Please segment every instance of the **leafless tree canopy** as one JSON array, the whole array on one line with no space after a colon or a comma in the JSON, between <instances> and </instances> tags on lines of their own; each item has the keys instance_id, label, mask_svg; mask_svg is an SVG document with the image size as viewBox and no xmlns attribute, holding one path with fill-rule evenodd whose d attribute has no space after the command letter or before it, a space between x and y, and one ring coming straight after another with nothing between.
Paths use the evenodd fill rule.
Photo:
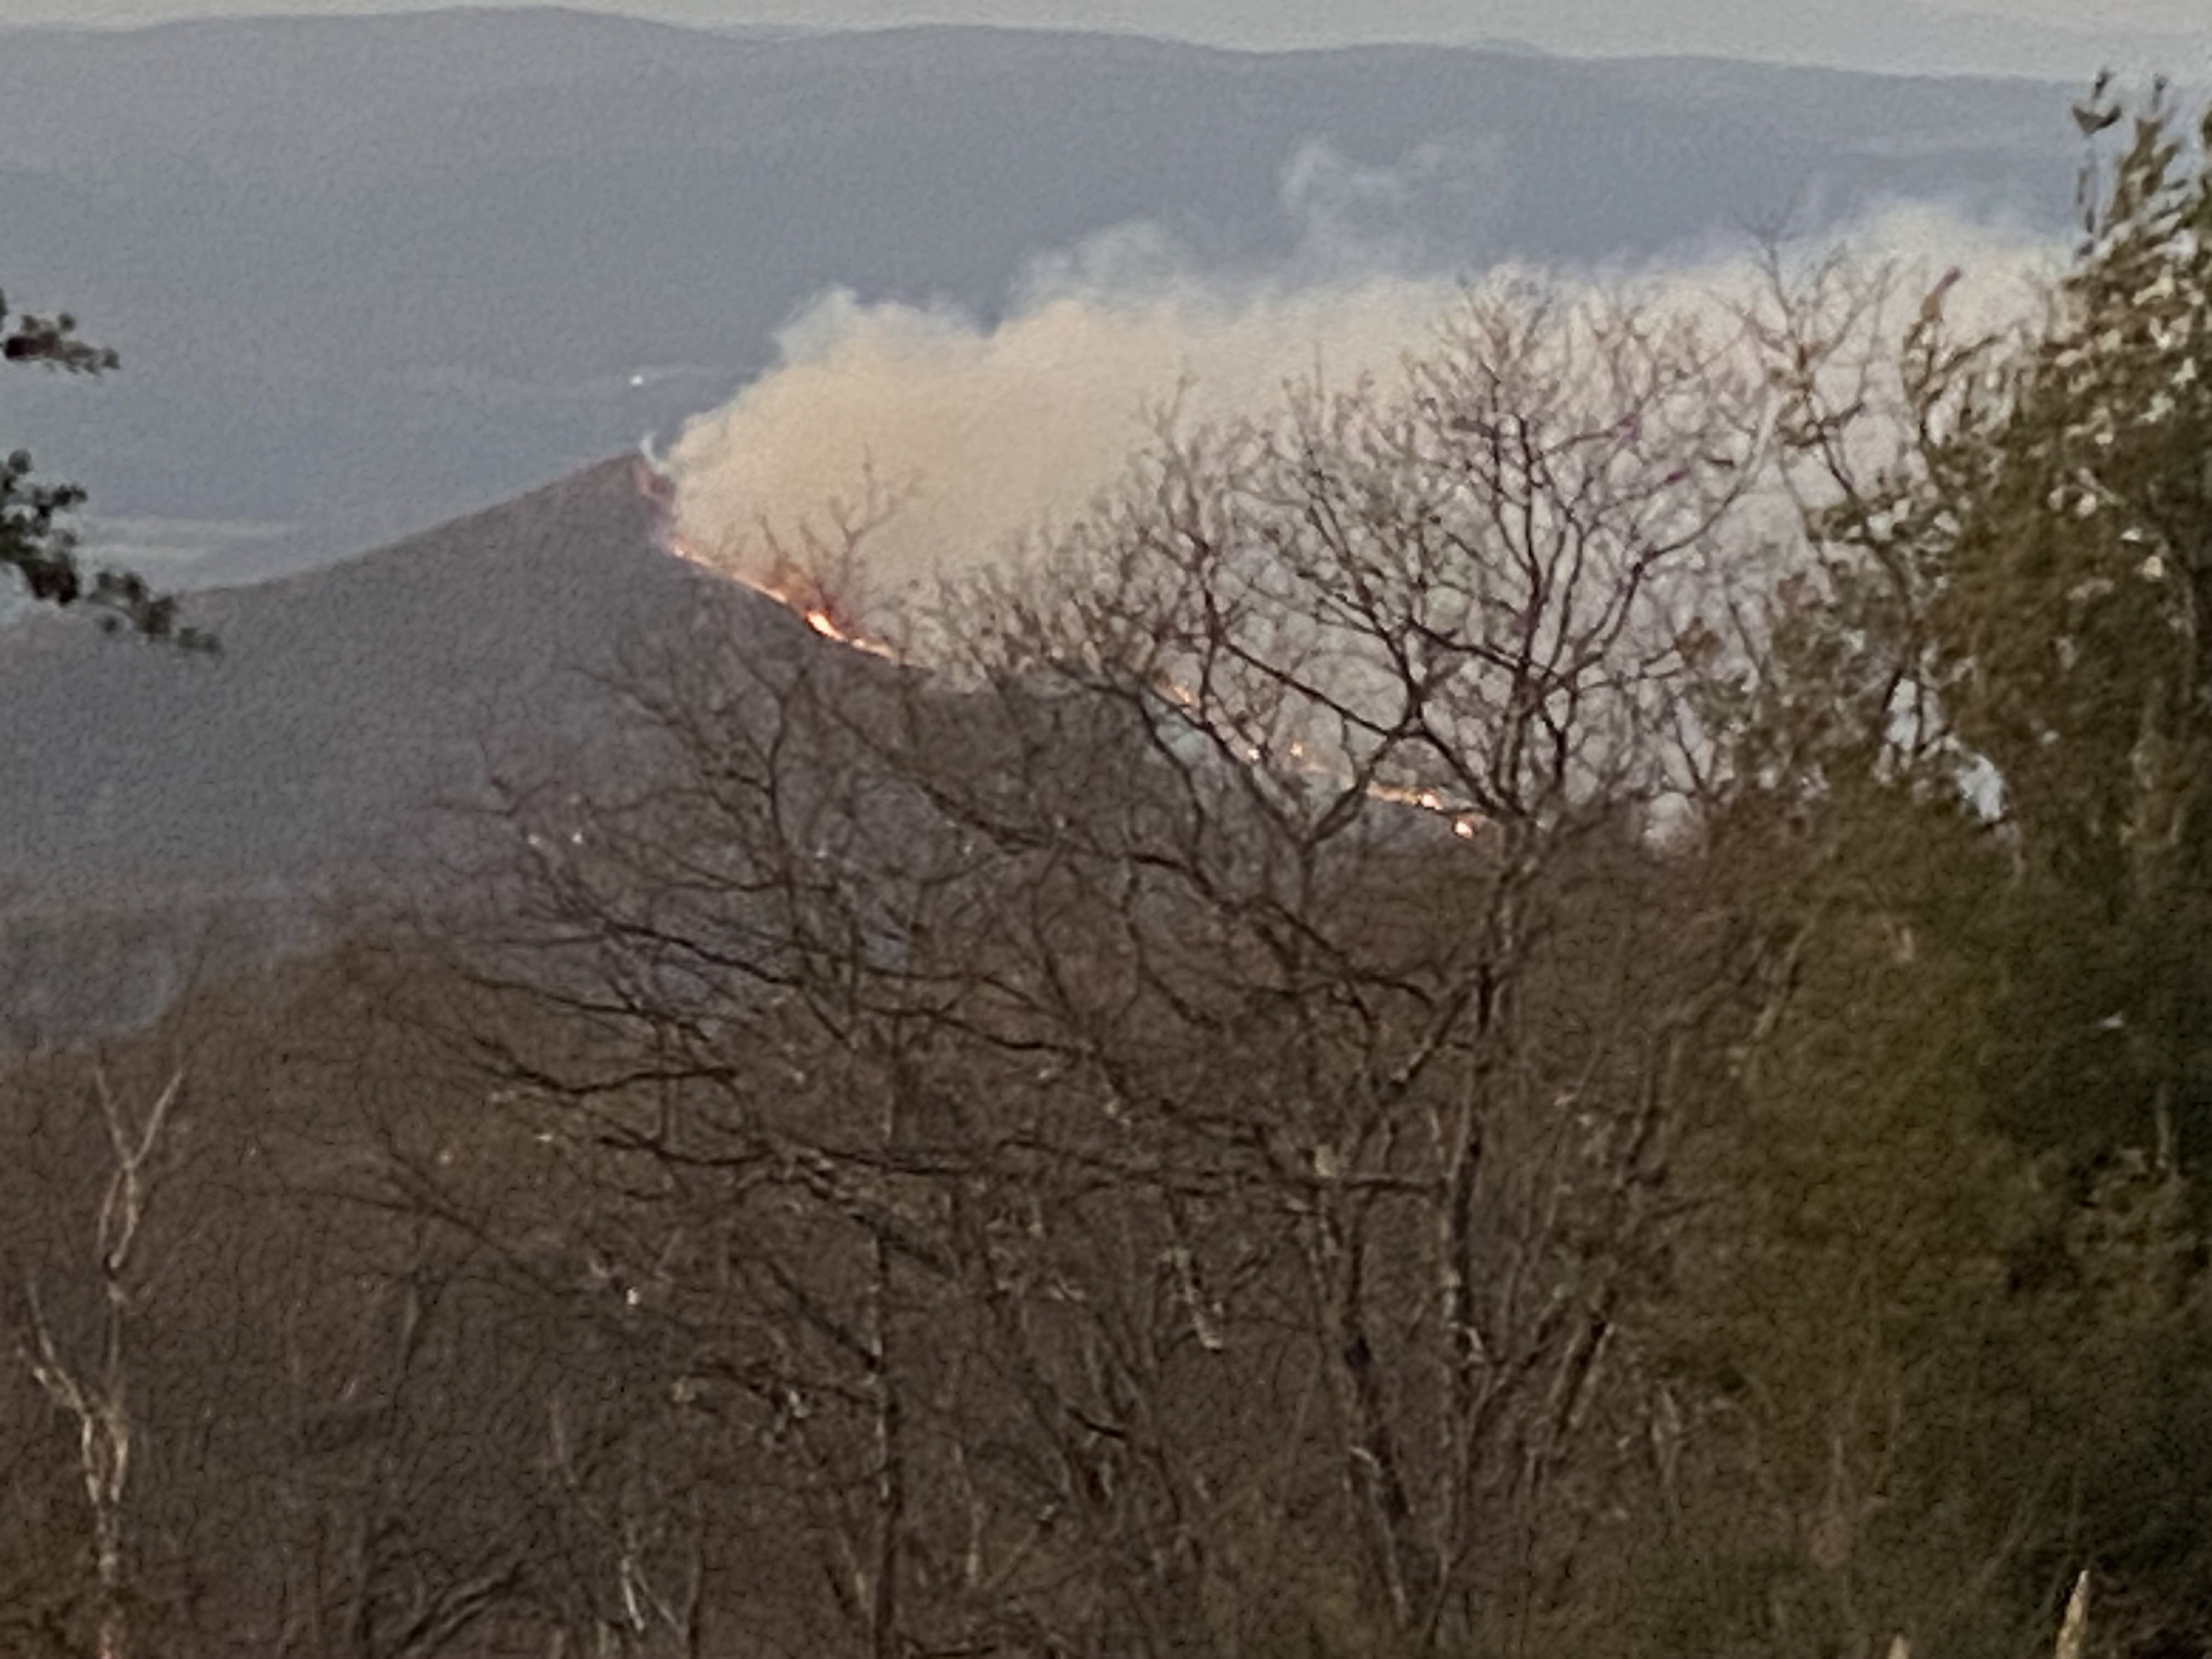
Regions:
<instances>
[{"instance_id":1,"label":"leafless tree canopy","mask_svg":"<svg viewBox=\"0 0 2212 1659\"><path fill-rule=\"evenodd\" d=\"M411 902L332 921L324 957L193 994L143 1040L0 1060L0 1652L121 1659L254 1651L321 1659L866 1654L875 1659L1816 1654L2140 1659L2210 1652L2211 1230L2198 1173L2212 1149L2205 633L2212 174L2188 175L2162 90L2083 198L2087 249L2038 333L1954 332L1940 281L1889 345L1890 283L1838 264L1784 272L1726 338L1659 308L1501 283L1472 295L1395 379L1291 386L1278 409L1210 426L1165 411L1118 486L999 572L890 616L868 568L882 496L751 568L780 592L731 589L599 678L572 761L519 760ZM2119 119L2102 82L2078 115L2092 144Z\"/></svg>"},{"instance_id":2,"label":"leafless tree canopy","mask_svg":"<svg viewBox=\"0 0 2212 1659\"><path fill-rule=\"evenodd\" d=\"M1472 301L1400 385L1304 390L1265 422L1162 435L1120 490L1023 574L954 597L910 629L915 667L848 653L674 652L635 665L623 686L663 763L586 800L518 787L510 802L521 873L461 941L416 1012L485 1079L500 1120L574 1198L544 1212L427 1171L419 1197L511 1243L525 1233L584 1258L604 1316L650 1325L671 1366L669 1424L704 1421L750 1494L733 1527L768 1559L806 1564L778 1598L793 1640L902 1652L1267 1653L1380 1630L1392 1651L1449 1650L1542 1613L1650 1466L1652 1388L1633 1313L1657 1236L1668 1102L1685 1046L1729 985L1729 942L1670 878L1647 829L1667 787L1687 589L1761 465L1761 392L1686 324L1525 292Z\"/></svg>"}]
</instances>

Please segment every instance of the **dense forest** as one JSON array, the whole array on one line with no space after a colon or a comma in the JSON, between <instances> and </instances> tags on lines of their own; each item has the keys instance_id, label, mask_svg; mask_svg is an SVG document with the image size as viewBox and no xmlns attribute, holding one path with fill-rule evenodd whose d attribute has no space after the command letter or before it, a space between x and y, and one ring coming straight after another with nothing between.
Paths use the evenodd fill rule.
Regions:
<instances>
[{"instance_id":1,"label":"dense forest","mask_svg":"<svg viewBox=\"0 0 2212 1659\"><path fill-rule=\"evenodd\" d=\"M2212 1643L2212 119L2092 99L2079 252L2032 322L1986 332L1950 320L1950 294L1851 260L1784 260L1729 323L1529 283L1474 289L1397 382L1307 387L1231 425L1162 425L1118 490L1018 562L900 617L839 608L867 652L795 627L771 650L707 625L630 659L616 687L644 733L619 769L512 778L493 807L507 855L351 914L336 949L195 989L142 1037L8 1058L0 1182L0 1650L43 1655L1189 1656L2185 1656ZM72 496L49 488L9 506L4 548L35 591ZM866 565L865 516L787 553L825 588ZM50 328L15 357L77 350Z\"/></svg>"}]
</instances>

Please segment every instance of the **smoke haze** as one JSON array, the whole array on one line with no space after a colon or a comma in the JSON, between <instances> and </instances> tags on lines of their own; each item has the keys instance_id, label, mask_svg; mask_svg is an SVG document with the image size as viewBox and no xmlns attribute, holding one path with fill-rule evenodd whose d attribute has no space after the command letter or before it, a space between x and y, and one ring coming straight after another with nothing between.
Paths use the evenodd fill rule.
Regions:
<instances>
[{"instance_id":1,"label":"smoke haze","mask_svg":"<svg viewBox=\"0 0 2212 1659\"><path fill-rule=\"evenodd\" d=\"M1066 523L1114 483L1170 401L1183 423L1268 411L1291 383L1313 380L1340 388L1369 374L1388 381L1407 353L1420 353L1464 289L1445 277L1345 270L1344 189L1322 190L1327 258L1265 280L1182 270L1166 240L1139 226L1035 264L1005 319L991 327L957 312L824 295L778 336L779 362L721 409L690 421L670 451L678 531L687 551L757 583L773 579L771 541L790 549L830 529L839 511L858 517L872 484L900 504L864 544L866 598L895 600L999 557L1026 534ZM2064 250L2051 240L1922 204L1874 214L1833 239L1871 258L1896 258L1928 282L1954 264L1966 273L1948 297L1951 314L1967 325L2026 314L2038 279L2057 272ZM1595 289L1710 313L1721 330L1757 285L1752 260L1739 250L1702 252L1641 270L1547 273L1562 292ZM1390 185L1370 176L1353 193L1364 204L1388 201ZM1328 163L1307 157L1298 185L1309 198Z\"/></svg>"}]
</instances>

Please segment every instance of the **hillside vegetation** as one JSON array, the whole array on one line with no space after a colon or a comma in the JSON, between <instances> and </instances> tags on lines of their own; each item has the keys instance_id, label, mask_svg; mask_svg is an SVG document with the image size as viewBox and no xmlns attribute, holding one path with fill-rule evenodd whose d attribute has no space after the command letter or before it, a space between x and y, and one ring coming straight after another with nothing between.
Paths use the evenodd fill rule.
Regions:
<instances>
[{"instance_id":1,"label":"hillside vegetation","mask_svg":"<svg viewBox=\"0 0 2212 1659\"><path fill-rule=\"evenodd\" d=\"M1401 381L1306 386L1236 422L1162 428L1117 490L1008 570L909 615L854 617L890 655L843 647L731 586L687 584L687 623L592 665L623 717L472 775L449 854L323 916L327 950L191 990L143 1037L18 1054L5 1076L0 1642L27 1654L1113 1656L2014 1656L2051 1651L2073 1596L2072 1658L2212 1653L2212 125L2092 100L2081 252L2033 326L1980 337L1946 319L1952 281L1779 261L1738 328L1528 283L1472 289ZM580 514L639 512L603 470L544 498ZM854 538L786 550L822 575L866 557Z\"/></svg>"}]
</instances>

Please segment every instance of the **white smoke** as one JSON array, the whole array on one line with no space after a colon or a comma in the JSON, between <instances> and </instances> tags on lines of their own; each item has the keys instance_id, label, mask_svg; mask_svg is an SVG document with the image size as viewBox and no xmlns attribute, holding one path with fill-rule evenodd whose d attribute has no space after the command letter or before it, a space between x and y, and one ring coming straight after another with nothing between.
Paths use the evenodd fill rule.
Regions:
<instances>
[{"instance_id":1,"label":"white smoke","mask_svg":"<svg viewBox=\"0 0 2212 1659\"><path fill-rule=\"evenodd\" d=\"M1461 250L1476 252L1510 202L1511 181L1503 138L1495 134L1439 137L1416 145L1391 166L1370 166L1346 158L1324 140L1310 140L1295 149L1279 179L1279 208L1297 230L1297 242L1286 270L1306 282L1389 270L1450 268L1446 240Z\"/></svg>"},{"instance_id":2,"label":"white smoke","mask_svg":"<svg viewBox=\"0 0 2212 1659\"><path fill-rule=\"evenodd\" d=\"M1170 240L1149 227L1127 227L1033 265L995 326L954 310L823 295L778 336L777 362L723 408L690 421L670 451L678 533L687 549L755 581L769 578L773 541L789 547L860 509L871 485L902 500L896 513L869 537L865 550L871 594L894 598L1000 557L1018 538L1082 514L1152 434L1151 416L1171 401L1185 422L1268 410L1294 380L1342 386L1367 374L1389 379L1408 353L1420 353L1463 290L1449 278L1408 274L1392 225L1416 214L1422 179L1481 179L1480 155L1444 149L1415 155L1389 175L1350 168L1327 151L1308 149L1285 171L1284 191L1308 231L1300 258L1288 272L1260 278L1193 272ZM2065 252L2058 241L1919 204L1871 214L1840 238L1867 258L1896 258L1929 281L1952 265L1966 273L1948 296L1951 314L1970 324L2027 314ZM1759 288L1749 251L1737 246L1635 270L1550 273L1554 286L1599 285L1654 305L1709 311L1721 324ZM1378 258L1354 270L1361 237Z\"/></svg>"},{"instance_id":3,"label":"white smoke","mask_svg":"<svg viewBox=\"0 0 2212 1659\"><path fill-rule=\"evenodd\" d=\"M780 364L724 409L690 423L668 457L678 484L678 529L685 543L753 574L773 533L788 544L842 505L858 508L869 477L902 501L867 546L870 569L894 583L927 580L997 556L1015 535L1079 513L1148 436L1148 410L1173 398L1183 418L1199 420L1273 405L1288 378L1319 372L1334 382L1391 365L1436 318L1449 293L1437 285L1382 278L1364 283L1226 301L1202 290L1139 301L1068 295L1042 301L990 330L959 315L892 304L865 306L842 293L821 299L778 338Z\"/></svg>"}]
</instances>

